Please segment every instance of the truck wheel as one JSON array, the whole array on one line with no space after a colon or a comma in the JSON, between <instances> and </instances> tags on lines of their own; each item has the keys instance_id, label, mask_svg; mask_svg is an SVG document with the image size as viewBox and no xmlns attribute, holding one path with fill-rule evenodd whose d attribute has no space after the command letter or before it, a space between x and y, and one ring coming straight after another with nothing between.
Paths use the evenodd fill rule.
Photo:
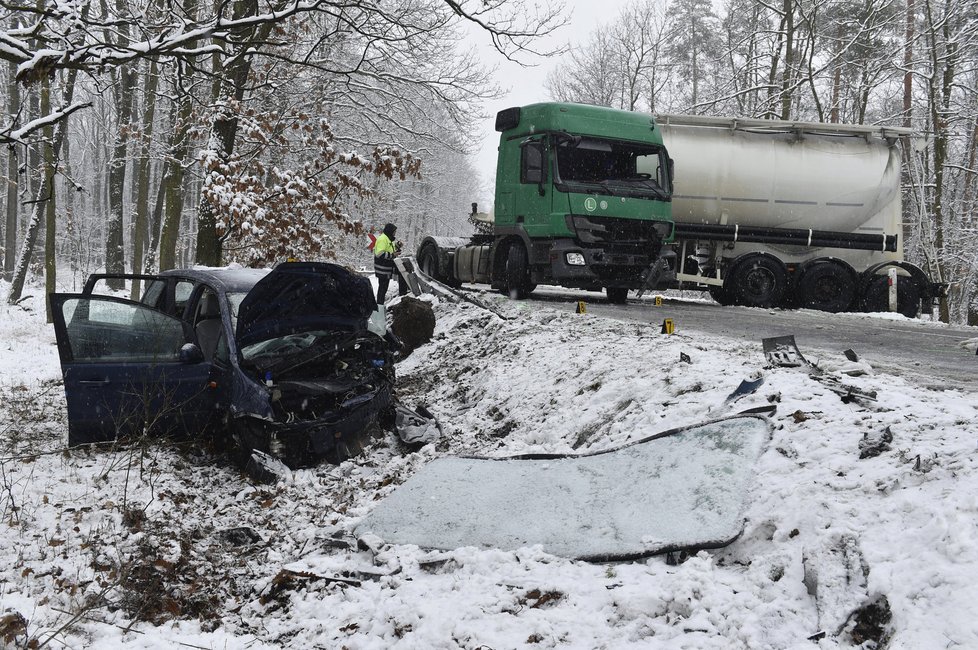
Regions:
<instances>
[{"instance_id":1,"label":"truck wheel","mask_svg":"<svg viewBox=\"0 0 978 650\"><path fill-rule=\"evenodd\" d=\"M532 289L529 277L529 269L527 252L522 243L512 243L508 249L504 272L505 282L505 289L509 296L515 299L522 299L527 297Z\"/></svg>"},{"instance_id":2,"label":"truck wheel","mask_svg":"<svg viewBox=\"0 0 978 650\"><path fill-rule=\"evenodd\" d=\"M421 271L433 279L444 283L445 279L439 271L437 250L435 246L429 243L424 246L419 253L418 262Z\"/></svg>"},{"instance_id":3,"label":"truck wheel","mask_svg":"<svg viewBox=\"0 0 978 650\"><path fill-rule=\"evenodd\" d=\"M884 275L874 275L865 287L861 301L862 310L868 312L889 312L889 290L888 277ZM915 318L920 313L921 291L916 281L910 277L900 276L897 282L897 311L908 318Z\"/></svg>"},{"instance_id":4,"label":"truck wheel","mask_svg":"<svg viewBox=\"0 0 978 650\"><path fill-rule=\"evenodd\" d=\"M608 302L612 304L627 304L627 298L628 288L606 287L605 289L607 296Z\"/></svg>"},{"instance_id":5,"label":"truck wheel","mask_svg":"<svg viewBox=\"0 0 978 650\"><path fill-rule=\"evenodd\" d=\"M809 265L803 270L797 286L796 294L800 307L830 312L844 312L850 308L856 293L856 278L854 272L844 264L831 260L826 260Z\"/></svg>"},{"instance_id":6,"label":"truck wheel","mask_svg":"<svg viewBox=\"0 0 978 650\"><path fill-rule=\"evenodd\" d=\"M787 286L787 272L782 262L773 256L756 254L746 256L736 263L729 274L724 288L727 293L733 295L735 304L751 307L759 307L766 308L781 305Z\"/></svg>"},{"instance_id":7,"label":"truck wheel","mask_svg":"<svg viewBox=\"0 0 978 650\"><path fill-rule=\"evenodd\" d=\"M734 301L732 297L732 293L726 286L708 285L708 292L712 299L720 305L723 306L729 306L734 304Z\"/></svg>"}]
</instances>

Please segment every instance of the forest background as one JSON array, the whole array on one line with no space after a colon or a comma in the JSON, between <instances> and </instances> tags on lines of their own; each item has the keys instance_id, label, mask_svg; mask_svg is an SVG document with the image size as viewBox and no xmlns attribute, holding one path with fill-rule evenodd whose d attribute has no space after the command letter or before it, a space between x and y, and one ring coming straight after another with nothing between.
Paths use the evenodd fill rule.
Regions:
<instances>
[{"instance_id":1,"label":"forest background","mask_svg":"<svg viewBox=\"0 0 978 650\"><path fill-rule=\"evenodd\" d=\"M0 0L1 143L6 144L0 223L4 278L10 281L9 303L19 301L26 279L43 277L47 291L75 286L93 272L153 271L195 264L267 265L291 257L334 260L356 267L366 262L364 233L393 220L410 249L422 234L465 235L469 207L488 179L480 179L473 160L483 106L501 92L475 44L491 43L500 58L529 64L549 56L556 62L545 82L550 98L656 113L685 113L911 127L924 138L904 151L905 256L951 286L938 314L944 322L978 323L978 0L636 0L585 37L555 48L570 8L531 0L375 0L349 3L332 0L39 0L34 3Z\"/></svg>"}]
</instances>

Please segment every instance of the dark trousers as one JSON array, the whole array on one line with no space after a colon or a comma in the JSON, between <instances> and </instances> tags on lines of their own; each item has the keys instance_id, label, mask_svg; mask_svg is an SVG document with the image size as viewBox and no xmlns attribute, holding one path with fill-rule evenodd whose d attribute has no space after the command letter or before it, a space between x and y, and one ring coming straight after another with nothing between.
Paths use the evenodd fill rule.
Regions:
<instances>
[{"instance_id":1,"label":"dark trousers","mask_svg":"<svg viewBox=\"0 0 978 650\"><path fill-rule=\"evenodd\" d=\"M384 304L391 278L389 275L377 275L378 284L377 297L377 304ZM408 285L399 271L395 266L394 273L397 277L398 285L398 295L403 296L407 294L408 290Z\"/></svg>"}]
</instances>

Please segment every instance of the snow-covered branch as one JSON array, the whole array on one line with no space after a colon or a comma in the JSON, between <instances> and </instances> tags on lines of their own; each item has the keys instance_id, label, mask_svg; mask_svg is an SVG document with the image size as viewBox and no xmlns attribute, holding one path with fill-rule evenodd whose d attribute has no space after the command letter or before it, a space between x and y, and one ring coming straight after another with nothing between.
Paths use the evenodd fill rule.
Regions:
<instances>
[{"instance_id":1,"label":"snow-covered branch","mask_svg":"<svg viewBox=\"0 0 978 650\"><path fill-rule=\"evenodd\" d=\"M23 125L15 128L11 125L7 125L0 129L0 144L13 144L24 143L29 136L45 127L56 124L78 110L92 106L90 101L73 103L67 106L53 111L49 114L30 121Z\"/></svg>"}]
</instances>

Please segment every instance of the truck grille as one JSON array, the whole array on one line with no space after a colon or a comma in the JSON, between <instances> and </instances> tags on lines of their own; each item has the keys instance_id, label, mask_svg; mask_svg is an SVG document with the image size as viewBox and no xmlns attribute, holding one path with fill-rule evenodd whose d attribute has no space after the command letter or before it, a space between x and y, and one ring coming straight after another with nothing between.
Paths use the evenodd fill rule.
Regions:
<instances>
[{"instance_id":1,"label":"truck grille","mask_svg":"<svg viewBox=\"0 0 978 650\"><path fill-rule=\"evenodd\" d=\"M568 215L569 228L574 232L578 244L585 248L601 248L609 256L628 255L652 256L657 253L662 240L662 235L659 230L664 227L668 228L668 224L656 221L576 215Z\"/></svg>"}]
</instances>

